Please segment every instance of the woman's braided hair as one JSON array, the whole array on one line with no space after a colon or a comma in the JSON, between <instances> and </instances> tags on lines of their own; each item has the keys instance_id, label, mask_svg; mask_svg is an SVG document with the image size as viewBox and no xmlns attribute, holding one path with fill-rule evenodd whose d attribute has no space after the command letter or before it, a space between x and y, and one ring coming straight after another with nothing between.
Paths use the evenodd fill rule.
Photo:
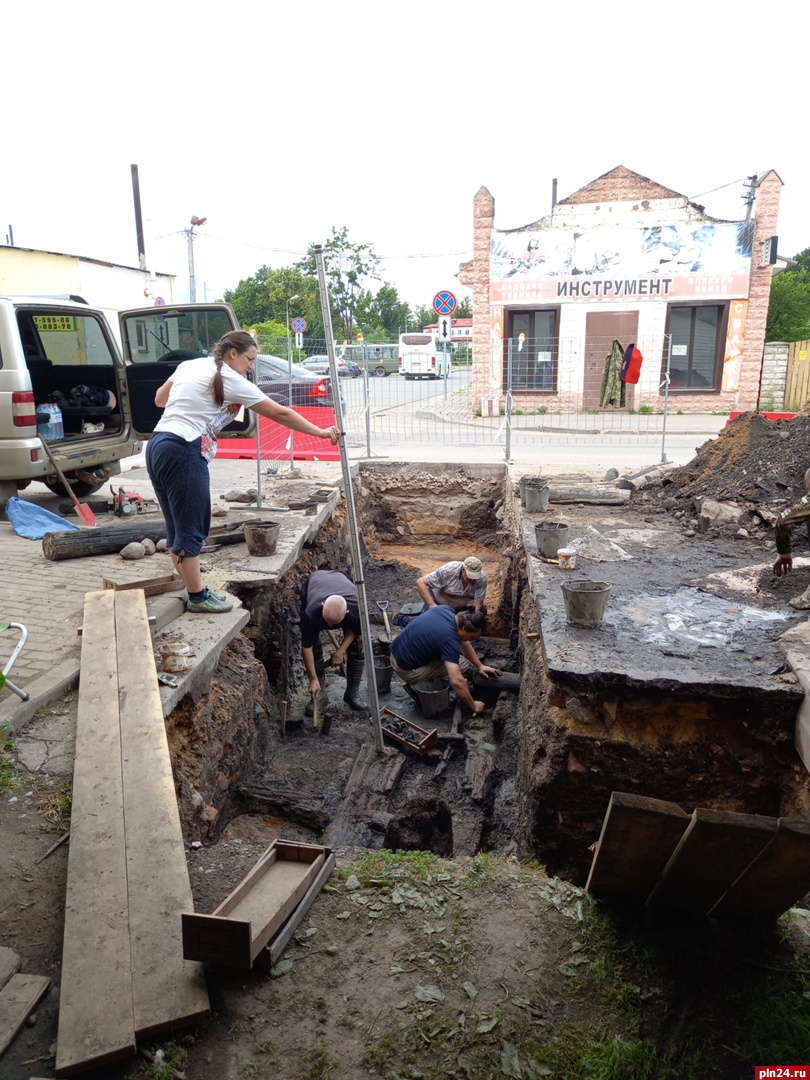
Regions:
<instances>
[{"instance_id":1,"label":"woman's braided hair","mask_svg":"<svg viewBox=\"0 0 810 1080\"><path fill-rule=\"evenodd\" d=\"M223 362L230 349L235 348L239 354L244 354L251 348L256 347L256 341L250 334L244 331L231 331L223 336L213 347L212 354L216 364L216 372L211 382L210 387L216 404L221 407L224 403L224 388L221 371Z\"/></svg>"}]
</instances>

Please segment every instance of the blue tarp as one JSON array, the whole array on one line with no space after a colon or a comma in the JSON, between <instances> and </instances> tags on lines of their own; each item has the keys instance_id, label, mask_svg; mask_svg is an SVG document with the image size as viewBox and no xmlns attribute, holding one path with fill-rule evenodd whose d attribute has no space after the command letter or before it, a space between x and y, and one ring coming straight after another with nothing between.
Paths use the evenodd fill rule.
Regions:
<instances>
[{"instance_id":1,"label":"blue tarp","mask_svg":"<svg viewBox=\"0 0 810 1080\"><path fill-rule=\"evenodd\" d=\"M5 515L18 535L34 540L40 540L46 533L51 532L78 530L79 526L64 519L31 502L13 497L7 501Z\"/></svg>"}]
</instances>

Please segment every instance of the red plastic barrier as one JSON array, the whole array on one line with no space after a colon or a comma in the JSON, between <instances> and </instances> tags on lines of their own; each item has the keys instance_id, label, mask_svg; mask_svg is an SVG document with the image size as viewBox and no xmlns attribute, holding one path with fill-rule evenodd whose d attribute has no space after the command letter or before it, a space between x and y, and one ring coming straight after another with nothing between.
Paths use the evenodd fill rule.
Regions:
<instances>
[{"instance_id":1,"label":"red plastic barrier","mask_svg":"<svg viewBox=\"0 0 810 1080\"><path fill-rule=\"evenodd\" d=\"M762 412L759 414L770 420L786 420L794 418L796 414L792 412ZM729 418L727 424L744 413L741 411L731 411L729 414Z\"/></svg>"},{"instance_id":2,"label":"red plastic barrier","mask_svg":"<svg viewBox=\"0 0 810 1080\"><path fill-rule=\"evenodd\" d=\"M262 458L289 458L288 439L293 434L293 459L306 460L340 461L340 448L324 439L296 432L263 417L259 419ZM216 455L220 459L256 459L256 436L247 438L220 438ZM330 427L336 423L334 410L323 407L303 407L295 407L295 412L319 427Z\"/></svg>"}]
</instances>

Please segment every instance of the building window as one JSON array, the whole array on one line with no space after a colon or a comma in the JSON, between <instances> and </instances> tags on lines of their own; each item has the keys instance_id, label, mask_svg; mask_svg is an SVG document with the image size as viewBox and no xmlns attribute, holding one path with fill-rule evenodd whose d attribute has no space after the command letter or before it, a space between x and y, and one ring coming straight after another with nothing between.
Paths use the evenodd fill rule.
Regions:
<instances>
[{"instance_id":1,"label":"building window","mask_svg":"<svg viewBox=\"0 0 810 1080\"><path fill-rule=\"evenodd\" d=\"M728 311L728 305L669 305L667 321L667 332L671 335L670 390L715 391L720 390ZM666 371L666 354L662 366L662 378Z\"/></svg>"},{"instance_id":2,"label":"building window","mask_svg":"<svg viewBox=\"0 0 810 1080\"><path fill-rule=\"evenodd\" d=\"M505 386L508 382L509 342L511 341L512 391L526 391L557 392L558 328L558 308L550 309L511 311L507 313L503 376Z\"/></svg>"}]
</instances>

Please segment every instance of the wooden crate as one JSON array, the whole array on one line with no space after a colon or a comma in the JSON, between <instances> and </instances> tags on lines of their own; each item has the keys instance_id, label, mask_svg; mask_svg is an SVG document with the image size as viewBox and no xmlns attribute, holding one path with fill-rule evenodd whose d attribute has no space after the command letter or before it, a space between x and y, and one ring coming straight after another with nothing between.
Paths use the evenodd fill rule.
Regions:
<instances>
[{"instance_id":1,"label":"wooden crate","mask_svg":"<svg viewBox=\"0 0 810 1080\"><path fill-rule=\"evenodd\" d=\"M438 738L438 729L427 730L387 708L380 709L381 716L387 716L405 725L409 731L413 732L418 741L414 742L396 732L382 719L381 725L384 735L399 746L420 755L426 754L435 744Z\"/></svg>"},{"instance_id":2,"label":"wooden crate","mask_svg":"<svg viewBox=\"0 0 810 1080\"><path fill-rule=\"evenodd\" d=\"M190 960L206 961L224 966L250 969L269 942L274 954L281 951L331 874L336 859L330 849L322 846L277 840L271 844L245 878L212 914L182 913L183 956Z\"/></svg>"}]
</instances>

